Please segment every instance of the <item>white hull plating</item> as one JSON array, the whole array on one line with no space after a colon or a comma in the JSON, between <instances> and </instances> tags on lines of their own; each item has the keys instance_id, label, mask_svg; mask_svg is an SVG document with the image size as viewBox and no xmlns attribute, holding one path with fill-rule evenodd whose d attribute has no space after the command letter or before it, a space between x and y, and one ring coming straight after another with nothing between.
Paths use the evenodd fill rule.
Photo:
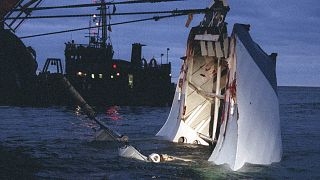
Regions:
<instances>
[{"instance_id":1,"label":"white hull plating","mask_svg":"<svg viewBox=\"0 0 320 180\"><path fill-rule=\"evenodd\" d=\"M184 103L186 99L186 84L184 84L184 87L179 87L179 85L177 86L171 110L168 118L165 124L157 134L157 136L160 136L167 140L174 142L181 142L181 137L185 138L184 139L183 142L186 143L195 143L199 144L208 145L208 143L206 142L198 136L198 132L193 128L189 124L198 117L200 116L201 112L202 112L206 109L209 109L206 107L210 104L208 103L203 103L203 99L198 99L196 100L199 105L200 100L202 104L198 106L197 111L193 111L194 113L190 119L189 117L189 121L182 121L181 118L183 116L184 112ZM186 76L185 72L180 74L180 79L184 79ZM200 129L207 126L204 124L197 129ZM210 119L209 120L208 118L207 123L208 123ZM202 122L202 123L206 123L207 122Z\"/></svg>"},{"instance_id":2,"label":"white hull plating","mask_svg":"<svg viewBox=\"0 0 320 180\"><path fill-rule=\"evenodd\" d=\"M223 123L223 127L227 124L226 136L220 135L224 133L224 128L221 128L219 139L215 148L209 160L219 165L222 164L228 164L232 170L239 170L245 163L258 164L263 164L267 165L281 160L282 148L280 127L279 110L278 98L276 93L270 83L255 62L241 41L236 37L235 55L232 60L236 62L237 98L236 102L238 109L238 113L229 114L229 119Z\"/></svg>"}]
</instances>

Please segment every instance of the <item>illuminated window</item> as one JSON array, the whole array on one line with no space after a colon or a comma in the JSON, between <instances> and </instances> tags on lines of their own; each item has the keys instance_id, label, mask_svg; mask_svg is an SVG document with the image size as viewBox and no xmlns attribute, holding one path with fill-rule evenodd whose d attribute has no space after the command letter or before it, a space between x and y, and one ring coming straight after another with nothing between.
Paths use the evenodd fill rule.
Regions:
<instances>
[{"instance_id":1,"label":"illuminated window","mask_svg":"<svg viewBox=\"0 0 320 180\"><path fill-rule=\"evenodd\" d=\"M128 80L129 80L128 84L130 88L133 88L133 84L134 86L133 81L134 83L133 79L133 75L131 74L128 75Z\"/></svg>"},{"instance_id":2,"label":"illuminated window","mask_svg":"<svg viewBox=\"0 0 320 180\"><path fill-rule=\"evenodd\" d=\"M81 77L85 77L87 74L82 72L78 72L77 75Z\"/></svg>"},{"instance_id":3,"label":"illuminated window","mask_svg":"<svg viewBox=\"0 0 320 180\"><path fill-rule=\"evenodd\" d=\"M103 78L103 74L99 74L99 78L102 79Z\"/></svg>"},{"instance_id":4,"label":"illuminated window","mask_svg":"<svg viewBox=\"0 0 320 180\"><path fill-rule=\"evenodd\" d=\"M91 78L94 79L95 77L95 75L93 74L91 74Z\"/></svg>"}]
</instances>

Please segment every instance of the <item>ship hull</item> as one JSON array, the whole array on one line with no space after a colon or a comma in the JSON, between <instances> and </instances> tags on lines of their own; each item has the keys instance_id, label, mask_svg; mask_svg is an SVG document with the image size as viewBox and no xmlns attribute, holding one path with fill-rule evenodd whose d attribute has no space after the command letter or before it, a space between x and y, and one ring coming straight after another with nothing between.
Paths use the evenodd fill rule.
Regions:
<instances>
[{"instance_id":1,"label":"ship hull","mask_svg":"<svg viewBox=\"0 0 320 180\"><path fill-rule=\"evenodd\" d=\"M249 31L249 26L245 25L235 24L229 45L225 46L223 50L229 49L229 54L225 61L228 66L225 66L217 60L213 64L209 59L207 54L203 56L203 48L197 47L197 43L193 42L188 44L188 49L192 43L192 53L187 58L181 72L180 81L183 81L183 86L177 87L176 94L170 114L165 124L157 135L162 137L167 141L206 145L212 144L214 149L209 161L217 165L227 164L233 170L238 170L246 163L267 165L281 160L282 148L276 74L276 59L266 54L251 38ZM211 79L208 75L211 63L216 68ZM191 39L196 38L191 31ZM216 56L219 51L215 50Z\"/></svg>"},{"instance_id":2,"label":"ship hull","mask_svg":"<svg viewBox=\"0 0 320 180\"><path fill-rule=\"evenodd\" d=\"M281 160L282 150L279 111L279 107L276 83L274 62L251 40L249 34L243 26L237 25L234 30L235 42L235 51L230 53L235 55L230 60L237 66L232 68L236 68L237 76L236 75L237 88L236 105L232 108L236 110L227 114L230 118L224 121L216 147L209 160L219 165L227 163L232 170L239 170L245 163L256 164L262 164L267 165ZM264 63L269 62L268 65Z\"/></svg>"}]
</instances>

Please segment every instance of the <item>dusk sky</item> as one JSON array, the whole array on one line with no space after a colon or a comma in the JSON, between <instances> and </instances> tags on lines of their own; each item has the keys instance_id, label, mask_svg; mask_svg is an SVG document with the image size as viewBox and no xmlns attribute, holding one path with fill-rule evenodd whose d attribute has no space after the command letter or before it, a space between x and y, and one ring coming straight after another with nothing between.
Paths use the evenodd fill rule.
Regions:
<instances>
[{"instance_id":1,"label":"dusk sky","mask_svg":"<svg viewBox=\"0 0 320 180\"><path fill-rule=\"evenodd\" d=\"M229 24L229 35L232 31L232 27L234 23L242 23L251 25L251 34L254 40L269 54L276 51L279 54L277 64L278 85L313 86L320 86L320 44L319 46L320 38L320 0L288 0L284 1L274 0L229 0L231 10L226 20ZM153 21L117 26L112 27L111 37L115 53L115 58L120 59L130 60L131 52L131 44L137 42L148 45L143 50L144 57L149 60L154 56L159 62L161 53L166 53L166 49L170 47L169 58L173 65L173 77L177 77L179 72L181 62L180 57L185 55L186 40L190 29L184 26L187 19L185 16L161 20L157 22ZM88 31L77 32L27 39L22 40L29 46L31 46L37 51L38 57L39 69L41 69L47 57L64 59L64 43L73 39L78 43L86 43L89 41L84 37ZM28 35L75 28L86 27L89 25L89 19L85 17L80 18L57 19L35 20L29 20L23 24L17 33L18 36ZM167 10L194 8L205 8L210 4L211 0L189 0L184 2L168 3L129 5L121 5L117 6L117 12L140 11ZM33 13L33 15L66 14L75 14L96 13L95 8L83 8L85 9L61 10L53 10ZM55 1L45 0L42 6L71 4L82 3L90 3L92 0ZM112 22L118 22L149 17L150 15L139 15L130 17L124 16L112 17ZM204 15L196 15L191 25L194 26L198 25Z\"/></svg>"}]
</instances>

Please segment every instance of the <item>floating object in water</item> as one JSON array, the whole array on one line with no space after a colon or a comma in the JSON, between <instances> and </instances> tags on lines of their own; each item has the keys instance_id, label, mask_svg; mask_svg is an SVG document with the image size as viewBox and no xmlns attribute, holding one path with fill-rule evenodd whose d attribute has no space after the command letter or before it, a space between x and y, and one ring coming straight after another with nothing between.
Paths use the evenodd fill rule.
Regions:
<instances>
[{"instance_id":1,"label":"floating object in water","mask_svg":"<svg viewBox=\"0 0 320 180\"><path fill-rule=\"evenodd\" d=\"M278 99L277 92L276 65L275 54L267 55L252 39L249 33L250 26L238 24L234 25L232 36L228 38L226 24L224 20L229 9L223 1L214 1L212 7L220 7L206 15L204 21L197 27L192 28L188 41L187 56L184 60L170 114L165 124L157 134L167 140L175 142L206 145L212 145L214 149L209 160L218 165L227 164L233 170L238 170L246 163L266 165L281 161L282 149Z\"/></svg>"},{"instance_id":2,"label":"floating object in water","mask_svg":"<svg viewBox=\"0 0 320 180\"><path fill-rule=\"evenodd\" d=\"M122 146L124 147L119 148L118 153L119 151L119 156L127 158L130 158L143 161L148 161L148 158L142 154L135 148L132 146L128 145L126 146Z\"/></svg>"},{"instance_id":3,"label":"floating object in water","mask_svg":"<svg viewBox=\"0 0 320 180\"><path fill-rule=\"evenodd\" d=\"M161 154L153 153L151 154L147 157L142 154L135 148L132 146L129 145L119 148L119 156L127 158L129 158L146 162L158 163L165 162L176 161L193 162L192 160L181 158L173 156L170 156L166 154Z\"/></svg>"}]
</instances>

